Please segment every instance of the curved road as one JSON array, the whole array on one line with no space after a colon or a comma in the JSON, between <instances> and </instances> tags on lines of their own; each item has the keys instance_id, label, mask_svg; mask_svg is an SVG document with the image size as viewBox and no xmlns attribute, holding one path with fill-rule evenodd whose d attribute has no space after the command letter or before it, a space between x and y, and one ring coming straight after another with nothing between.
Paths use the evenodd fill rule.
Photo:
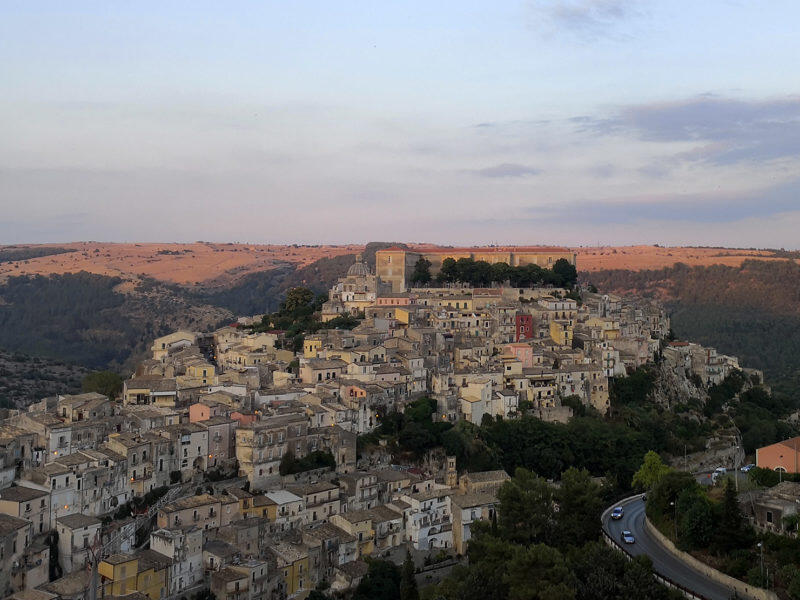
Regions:
<instances>
[{"instance_id":1,"label":"curved road","mask_svg":"<svg viewBox=\"0 0 800 600\"><path fill-rule=\"evenodd\" d=\"M634 556L644 554L648 555L652 561L654 570L659 574L692 591L710 600L730 600L734 591L724 585L713 581L673 556L654 538L647 533L644 526L645 512L645 504L639 495L611 507L602 514L603 529L630 554ZM622 530L630 530L635 538L635 544L626 544L621 541L620 536ZM624 514L621 520L611 520L610 514L613 507L623 505Z\"/></svg>"}]
</instances>

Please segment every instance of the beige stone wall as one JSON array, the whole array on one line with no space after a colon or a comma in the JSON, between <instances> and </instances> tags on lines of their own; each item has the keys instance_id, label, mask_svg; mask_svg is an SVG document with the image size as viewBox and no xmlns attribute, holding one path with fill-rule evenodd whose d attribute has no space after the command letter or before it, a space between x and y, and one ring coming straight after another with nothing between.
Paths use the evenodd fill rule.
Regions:
<instances>
[{"instance_id":1,"label":"beige stone wall","mask_svg":"<svg viewBox=\"0 0 800 600\"><path fill-rule=\"evenodd\" d=\"M734 589L739 595L756 600L778 600L778 596L773 592L753 586L725 574L700 561L689 554L681 551L652 524L649 519L645 517L645 528L648 533L658 540L661 545L677 558L710 579Z\"/></svg>"}]
</instances>

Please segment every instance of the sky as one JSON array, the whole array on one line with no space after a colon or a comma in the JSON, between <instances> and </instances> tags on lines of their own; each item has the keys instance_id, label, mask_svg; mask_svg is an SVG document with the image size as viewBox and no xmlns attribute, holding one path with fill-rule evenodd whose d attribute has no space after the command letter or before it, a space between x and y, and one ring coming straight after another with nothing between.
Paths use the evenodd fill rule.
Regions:
<instances>
[{"instance_id":1,"label":"sky","mask_svg":"<svg viewBox=\"0 0 800 600\"><path fill-rule=\"evenodd\" d=\"M798 248L800 241L800 4L795 0L677 0L377 1L89 1L3 0L0 13L0 243L96 241L236 241L252 243L355 243L375 240L453 244L658 244Z\"/></svg>"}]
</instances>

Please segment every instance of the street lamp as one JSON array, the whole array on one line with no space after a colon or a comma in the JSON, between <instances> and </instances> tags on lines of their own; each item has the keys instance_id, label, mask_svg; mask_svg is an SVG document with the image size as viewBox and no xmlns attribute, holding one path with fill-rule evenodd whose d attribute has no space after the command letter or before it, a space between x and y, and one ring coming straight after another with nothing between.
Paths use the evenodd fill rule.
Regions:
<instances>
[{"instance_id":1,"label":"street lamp","mask_svg":"<svg viewBox=\"0 0 800 600\"><path fill-rule=\"evenodd\" d=\"M670 506L674 508L674 537L677 544L678 539L677 528L677 505L675 501L671 501Z\"/></svg>"},{"instance_id":2,"label":"street lamp","mask_svg":"<svg viewBox=\"0 0 800 600\"><path fill-rule=\"evenodd\" d=\"M758 541L757 546L760 550L760 560L761 582L763 586L764 575L763 554L763 543Z\"/></svg>"}]
</instances>

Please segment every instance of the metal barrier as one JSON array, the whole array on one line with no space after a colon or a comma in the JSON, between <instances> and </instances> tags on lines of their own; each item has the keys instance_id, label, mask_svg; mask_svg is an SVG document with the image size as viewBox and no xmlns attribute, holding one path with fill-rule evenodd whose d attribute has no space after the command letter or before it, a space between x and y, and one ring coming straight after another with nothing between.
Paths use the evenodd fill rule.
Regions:
<instances>
[{"instance_id":1,"label":"metal barrier","mask_svg":"<svg viewBox=\"0 0 800 600\"><path fill-rule=\"evenodd\" d=\"M634 560L632 554L622 545L610 536L605 527L607 516L615 506L625 504L641 498L641 494L635 496L629 497L606 509L601 516L601 529L605 543L614 549L621 552L628 561ZM692 590L655 571L653 567L653 577L660 583L666 586L677 590L682 593L685 597L696 600L712 600Z\"/></svg>"}]
</instances>

